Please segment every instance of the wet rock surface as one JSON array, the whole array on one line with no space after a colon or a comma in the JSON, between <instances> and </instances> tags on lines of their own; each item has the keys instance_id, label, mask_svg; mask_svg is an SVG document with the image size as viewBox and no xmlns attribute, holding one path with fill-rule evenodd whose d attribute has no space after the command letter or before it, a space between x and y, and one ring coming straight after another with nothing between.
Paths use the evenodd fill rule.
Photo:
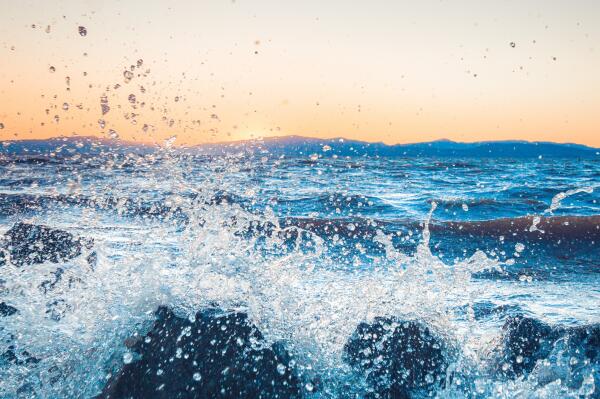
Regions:
<instances>
[{"instance_id":1,"label":"wet rock surface","mask_svg":"<svg viewBox=\"0 0 600 399\"><path fill-rule=\"evenodd\" d=\"M156 312L157 318L149 333L132 345L130 353L125 354L122 369L116 373L98 397L106 399L131 398L300 398L300 381L293 368L293 361L282 344L267 345L261 333L248 319L245 313L225 313L218 309L201 310L192 318L177 317L170 308L162 307Z\"/></svg>"},{"instance_id":2,"label":"wet rock surface","mask_svg":"<svg viewBox=\"0 0 600 399\"><path fill-rule=\"evenodd\" d=\"M75 258L92 249L94 244L93 240L74 236L74 235L66 231L45 226L18 222L9 230L5 234L0 243L0 266L2 266L9 260L18 267L29 266L46 262L61 263ZM55 299L46 304L46 312L51 319L58 321L70 309L63 299ZM62 267L57 267L55 271L50 273L50 279L42 282L38 288L45 294L53 290L62 282L66 270ZM19 310L3 301L0 305L0 317L13 315ZM68 276L65 286L69 288L82 282L80 278L73 276ZM90 252L86 259L90 267L94 267L97 260L96 252ZM0 289L4 281L0 280Z\"/></svg>"},{"instance_id":3,"label":"wet rock surface","mask_svg":"<svg viewBox=\"0 0 600 399\"><path fill-rule=\"evenodd\" d=\"M0 317L10 316L16 313L17 313L17 309L10 305L5 302L0 302Z\"/></svg>"},{"instance_id":4,"label":"wet rock surface","mask_svg":"<svg viewBox=\"0 0 600 399\"><path fill-rule=\"evenodd\" d=\"M93 245L93 241L88 239L79 238L68 232L61 230L52 228L42 225L36 225L20 222L14 225L4 236L3 251L4 255L0 259L0 265L6 262L8 254L12 263L18 266L23 266L43 263L46 262L60 263L74 258L81 255L84 248L91 249Z\"/></svg>"},{"instance_id":5,"label":"wet rock surface","mask_svg":"<svg viewBox=\"0 0 600 399\"><path fill-rule=\"evenodd\" d=\"M502 345L502 362L500 366L502 373L509 377L516 377L531 372L537 361L548 356L552 348L552 345L557 338L557 331L555 331L548 325L538 320L528 317L518 316L516 317L510 317L505 323L503 328Z\"/></svg>"},{"instance_id":6,"label":"wet rock surface","mask_svg":"<svg viewBox=\"0 0 600 399\"><path fill-rule=\"evenodd\" d=\"M413 393L420 392L430 392L444 383L448 366L447 351L443 341L424 323L417 321L404 321L389 317L376 318L372 323L361 323L350 338L345 347L345 361L365 376L369 389L369 398L410 398Z\"/></svg>"},{"instance_id":7,"label":"wet rock surface","mask_svg":"<svg viewBox=\"0 0 600 399\"><path fill-rule=\"evenodd\" d=\"M593 381L600 381L600 324L595 324L572 327L568 326L552 326L536 319L524 316L516 316L508 319L503 328L502 341L500 345L501 361L499 365L500 372L506 377L511 378L528 377L541 386L558 381L565 386L589 394L588 397L596 398L600 397L600 391L593 389Z\"/></svg>"}]
</instances>

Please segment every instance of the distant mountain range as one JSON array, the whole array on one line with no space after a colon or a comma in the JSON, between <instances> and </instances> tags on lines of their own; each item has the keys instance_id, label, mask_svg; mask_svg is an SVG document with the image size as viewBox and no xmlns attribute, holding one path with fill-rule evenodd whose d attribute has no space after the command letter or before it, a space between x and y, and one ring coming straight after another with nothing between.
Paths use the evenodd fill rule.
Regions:
<instances>
[{"instance_id":1,"label":"distant mountain range","mask_svg":"<svg viewBox=\"0 0 600 399\"><path fill-rule=\"evenodd\" d=\"M262 154L280 157L309 156L316 154L323 156L369 156L392 157L495 157L528 158L544 157L559 158L588 158L600 159L600 149L577 144L564 144L549 142L505 141L491 141L466 143L443 140L421 143L389 145L380 142L374 143L339 138L329 139L322 139L297 136L285 136L262 139L199 145L190 147L175 147L175 151L193 154L218 155L245 153ZM158 151L160 147L117 140L102 139L94 137L60 137L44 140L16 140L0 142L0 154L11 155L49 156L49 154L59 157L77 154L126 153L130 152L140 154Z\"/></svg>"}]
</instances>

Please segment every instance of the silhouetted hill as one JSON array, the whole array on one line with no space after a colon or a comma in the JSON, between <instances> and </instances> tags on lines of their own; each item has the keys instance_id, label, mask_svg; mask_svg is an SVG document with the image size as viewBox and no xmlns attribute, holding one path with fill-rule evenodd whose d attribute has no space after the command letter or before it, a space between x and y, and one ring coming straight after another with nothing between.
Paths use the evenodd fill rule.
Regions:
<instances>
[{"instance_id":1,"label":"silhouetted hill","mask_svg":"<svg viewBox=\"0 0 600 399\"><path fill-rule=\"evenodd\" d=\"M411 144L388 145L380 142L372 143L339 138L331 139L308 138L299 136L285 136L265 139L227 143L199 145L193 148L203 153L214 154L234 153L243 151L264 152L276 156L292 156L318 154L335 154L339 156L370 156L393 157L503 157L526 158L539 157L600 158L600 149L577 144L563 144L548 142L507 141L496 141L469 143L463 143L446 140Z\"/></svg>"},{"instance_id":2,"label":"silhouetted hill","mask_svg":"<svg viewBox=\"0 0 600 399\"><path fill-rule=\"evenodd\" d=\"M577 144L564 144L549 142L505 141L493 141L466 143L443 140L422 143L389 145L380 142L372 143L341 138L323 139L294 136L285 136L253 140L198 145L191 147L176 147L176 151L203 155L222 155L243 153L264 154L280 157L319 155L401 157L494 157L527 158L545 157L556 158L588 158L600 159L600 149ZM156 151L158 147L131 142L103 139L92 137L60 137L44 140L15 140L0 142L0 154L9 155L21 155L66 157L76 154L96 155L103 153L129 153L144 154Z\"/></svg>"}]
</instances>

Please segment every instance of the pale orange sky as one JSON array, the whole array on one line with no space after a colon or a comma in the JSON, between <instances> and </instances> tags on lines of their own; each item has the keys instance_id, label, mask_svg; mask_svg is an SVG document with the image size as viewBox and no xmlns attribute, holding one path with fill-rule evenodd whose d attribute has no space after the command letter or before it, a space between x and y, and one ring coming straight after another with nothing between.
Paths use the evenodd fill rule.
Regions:
<instances>
[{"instance_id":1,"label":"pale orange sky","mask_svg":"<svg viewBox=\"0 0 600 399\"><path fill-rule=\"evenodd\" d=\"M461 141L515 139L575 142L600 147L600 1L390 1L274 1L226 0L164 2L160 1L23 1L3 0L0 6L0 124L0 139L31 138L75 134L109 136L111 128L122 138L152 142L176 135L178 145L292 134L321 137L342 137L390 143L416 142L445 138ZM105 96L111 111L102 116L100 99ZM88 35L80 36L78 26L85 26ZM124 75L126 69L134 75L129 82Z\"/></svg>"}]
</instances>

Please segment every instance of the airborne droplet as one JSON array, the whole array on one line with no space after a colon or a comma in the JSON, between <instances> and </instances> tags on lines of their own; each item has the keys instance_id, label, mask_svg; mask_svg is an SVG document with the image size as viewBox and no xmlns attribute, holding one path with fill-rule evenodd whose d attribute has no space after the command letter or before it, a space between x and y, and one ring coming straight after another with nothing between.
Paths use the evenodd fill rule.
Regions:
<instances>
[{"instance_id":1,"label":"airborne droplet","mask_svg":"<svg viewBox=\"0 0 600 399\"><path fill-rule=\"evenodd\" d=\"M78 33L79 31L80 36L85 36L87 35L87 31L86 27L82 26L79 26L78 29Z\"/></svg>"},{"instance_id":2,"label":"airborne droplet","mask_svg":"<svg viewBox=\"0 0 600 399\"><path fill-rule=\"evenodd\" d=\"M66 103L63 103L62 109L66 111L69 109L69 104L65 102Z\"/></svg>"},{"instance_id":3,"label":"airborne droplet","mask_svg":"<svg viewBox=\"0 0 600 399\"><path fill-rule=\"evenodd\" d=\"M53 73L57 70L56 69L54 66L50 66L49 69L50 72Z\"/></svg>"},{"instance_id":4,"label":"airborne droplet","mask_svg":"<svg viewBox=\"0 0 600 399\"><path fill-rule=\"evenodd\" d=\"M136 102L136 96L134 94L130 94L128 97L128 101L133 104Z\"/></svg>"},{"instance_id":5,"label":"airborne droplet","mask_svg":"<svg viewBox=\"0 0 600 399\"><path fill-rule=\"evenodd\" d=\"M286 370L286 366L280 363L277 366L277 371L280 375L284 375Z\"/></svg>"},{"instance_id":6,"label":"airborne droplet","mask_svg":"<svg viewBox=\"0 0 600 399\"><path fill-rule=\"evenodd\" d=\"M165 147L170 148L174 143L177 137L176 136L172 136L170 137L164 141Z\"/></svg>"},{"instance_id":7,"label":"airborne droplet","mask_svg":"<svg viewBox=\"0 0 600 399\"><path fill-rule=\"evenodd\" d=\"M131 71L127 70L126 69L123 73L125 80L126 84L127 83L133 79L134 75Z\"/></svg>"},{"instance_id":8,"label":"airborne droplet","mask_svg":"<svg viewBox=\"0 0 600 399\"><path fill-rule=\"evenodd\" d=\"M3 123L0 122L0 129L4 129L4 127L5 127Z\"/></svg>"},{"instance_id":9,"label":"airborne droplet","mask_svg":"<svg viewBox=\"0 0 600 399\"><path fill-rule=\"evenodd\" d=\"M513 48L517 47L516 46L516 43L514 42L510 42L510 46Z\"/></svg>"},{"instance_id":10,"label":"airborne droplet","mask_svg":"<svg viewBox=\"0 0 600 399\"><path fill-rule=\"evenodd\" d=\"M124 364L128 364L132 362L133 358L132 354L130 352L126 352L123 356L123 362Z\"/></svg>"},{"instance_id":11,"label":"airborne droplet","mask_svg":"<svg viewBox=\"0 0 600 399\"><path fill-rule=\"evenodd\" d=\"M119 136L117 132L115 130L111 129L110 128L109 133L110 138L115 139L119 138Z\"/></svg>"}]
</instances>

